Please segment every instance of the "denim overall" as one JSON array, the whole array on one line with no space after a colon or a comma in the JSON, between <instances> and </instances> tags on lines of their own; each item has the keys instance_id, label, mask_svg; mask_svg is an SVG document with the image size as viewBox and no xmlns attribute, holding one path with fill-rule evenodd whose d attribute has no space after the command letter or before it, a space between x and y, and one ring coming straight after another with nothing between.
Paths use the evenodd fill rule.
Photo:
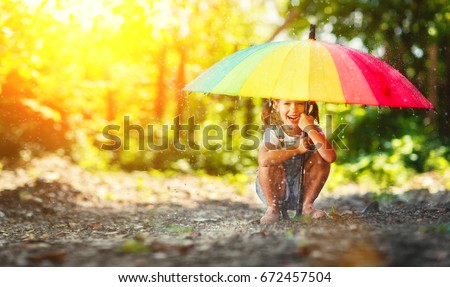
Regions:
<instances>
[{"instance_id":1,"label":"denim overall","mask_svg":"<svg viewBox=\"0 0 450 287\"><path fill-rule=\"evenodd\" d=\"M285 202L288 210L295 210L296 206L297 197L299 192L299 183L301 160L301 154L298 154L282 162L285 171L286 179L286 195ZM286 147L287 148L295 144L299 140L300 136L296 136L292 137L288 140L286 135L281 127L275 127L273 128L267 128L264 133L264 141L270 137L270 130L274 130L279 141L279 143L276 148L279 149ZM259 182L258 174L257 172L256 179L256 190L257 194L263 203L267 206L267 202L264 196ZM305 162L312 155L311 151L305 154Z\"/></svg>"}]
</instances>

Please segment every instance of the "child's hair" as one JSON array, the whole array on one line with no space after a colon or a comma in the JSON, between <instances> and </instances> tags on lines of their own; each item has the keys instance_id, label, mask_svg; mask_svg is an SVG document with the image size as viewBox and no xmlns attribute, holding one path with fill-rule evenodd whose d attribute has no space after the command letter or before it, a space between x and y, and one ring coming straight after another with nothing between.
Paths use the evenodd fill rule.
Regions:
<instances>
[{"instance_id":1,"label":"child's hair","mask_svg":"<svg viewBox=\"0 0 450 287\"><path fill-rule=\"evenodd\" d=\"M274 100L270 99L264 103L261 114L261 118L262 122L266 125L282 125L283 123L280 118L278 114L279 113L275 113L275 109L273 107L273 101ZM314 102L310 102L310 106L312 106L312 110L309 113L309 115L313 116L315 120L319 123L319 112L318 105Z\"/></svg>"},{"instance_id":2,"label":"child's hair","mask_svg":"<svg viewBox=\"0 0 450 287\"><path fill-rule=\"evenodd\" d=\"M263 105L263 107L261 113L261 118L262 122L266 125L282 125L282 122L278 115L275 111L273 107L273 103L272 99L268 99Z\"/></svg>"}]
</instances>

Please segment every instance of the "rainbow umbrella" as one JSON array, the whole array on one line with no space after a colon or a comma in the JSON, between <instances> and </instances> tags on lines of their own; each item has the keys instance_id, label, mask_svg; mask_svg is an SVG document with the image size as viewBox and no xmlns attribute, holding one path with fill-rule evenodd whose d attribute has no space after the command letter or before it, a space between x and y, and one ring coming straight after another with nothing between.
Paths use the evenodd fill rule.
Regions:
<instances>
[{"instance_id":1,"label":"rainbow umbrella","mask_svg":"<svg viewBox=\"0 0 450 287\"><path fill-rule=\"evenodd\" d=\"M306 113L310 101L343 104L356 104L374 106L398 107L434 109L433 105L399 72L388 64L369 54L339 45L316 41L315 36L315 26L311 24L310 37L305 41L292 41L272 42L258 45L236 52L215 64L182 89L188 92L196 92L258 98L266 98L296 100L306 102ZM303 198L303 185L304 167L302 163L300 172L301 176L299 194L297 198L296 216L300 216Z\"/></svg>"},{"instance_id":2,"label":"rainbow umbrella","mask_svg":"<svg viewBox=\"0 0 450 287\"><path fill-rule=\"evenodd\" d=\"M339 45L322 42L312 39L304 41L294 41L272 42L253 46L235 53L218 62L185 87L185 91L258 98L267 98L322 102L344 104L358 104L372 106L380 106L434 109L433 105L400 73L391 66L369 54Z\"/></svg>"}]
</instances>

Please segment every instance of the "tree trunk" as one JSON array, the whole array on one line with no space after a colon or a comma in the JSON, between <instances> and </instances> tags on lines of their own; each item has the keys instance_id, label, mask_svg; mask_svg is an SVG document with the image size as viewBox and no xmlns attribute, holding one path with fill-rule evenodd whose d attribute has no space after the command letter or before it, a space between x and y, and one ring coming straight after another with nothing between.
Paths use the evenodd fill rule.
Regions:
<instances>
[{"instance_id":1,"label":"tree trunk","mask_svg":"<svg viewBox=\"0 0 450 287\"><path fill-rule=\"evenodd\" d=\"M250 124L254 122L254 116L253 111L255 107L253 100L249 98L248 97L245 101L245 115L246 119L245 123L246 123Z\"/></svg>"},{"instance_id":2,"label":"tree trunk","mask_svg":"<svg viewBox=\"0 0 450 287\"><path fill-rule=\"evenodd\" d=\"M115 119L116 115L116 106L114 97L114 93L112 90L108 89L107 94L107 119L108 121L112 121Z\"/></svg>"},{"instance_id":3,"label":"tree trunk","mask_svg":"<svg viewBox=\"0 0 450 287\"><path fill-rule=\"evenodd\" d=\"M165 79L165 71L166 69L165 65L166 49L167 48L163 47L162 48L159 60L158 65L159 74L157 84L157 93L154 105L154 111L155 115L158 120L162 120L162 118L164 114L166 102L166 97L165 90L166 92Z\"/></svg>"},{"instance_id":4,"label":"tree trunk","mask_svg":"<svg viewBox=\"0 0 450 287\"><path fill-rule=\"evenodd\" d=\"M429 45L426 49L428 55L429 61L428 71L427 86L427 97L430 102L437 108L438 104L437 98L438 92L437 88L438 84L438 76L437 72L438 64L438 47L436 43L434 43ZM436 123L436 114L434 111L430 111L427 116L429 117L432 123Z\"/></svg>"},{"instance_id":5,"label":"tree trunk","mask_svg":"<svg viewBox=\"0 0 450 287\"><path fill-rule=\"evenodd\" d=\"M442 104L443 110L441 111L442 117L442 121L439 122L440 127L441 135L445 143L450 144L450 79L449 81L450 75L450 49L447 45L445 53L445 61L446 73L444 78L445 80L445 88L444 93L442 96ZM445 37L443 43L448 43L449 38L445 39Z\"/></svg>"},{"instance_id":6,"label":"tree trunk","mask_svg":"<svg viewBox=\"0 0 450 287\"><path fill-rule=\"evenodd\" d=\"M186 96L184 92L182 90L186 84L185 74L186 54L185 47L183 46L179 46L178 49L180 60L178 68L176 80L177 106L177 114L182 122L185 120L185 113L184 111L186 107Z\"/></svg>"}]
</instances>

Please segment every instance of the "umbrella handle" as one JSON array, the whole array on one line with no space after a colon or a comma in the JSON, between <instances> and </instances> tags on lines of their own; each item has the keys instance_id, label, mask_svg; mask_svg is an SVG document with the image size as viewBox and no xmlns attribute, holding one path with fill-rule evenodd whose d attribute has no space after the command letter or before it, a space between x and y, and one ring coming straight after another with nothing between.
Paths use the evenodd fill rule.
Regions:
<instances>
[{"instance_id":1,"label":"umbrella handle","mask_svg":"<svg viewBox=\"0 0 450 287\"><path fill-rule=\"evenodd\" d=\"M307 154L303 153L300 158L300 174L298 192L296 206L296 212L295 217L298 217L302 215L302 211L304 196L304 176L305 172L304 167L305 163L306 155ZM308 100L305 104L305 114L308 115L309 111L310 103ZM307 133L304 131L302 131L302 138L303 138L307 137Z\"/></svg>"},{"instance_id":2,"label":"umbrella handle","mask_svg":"<svg viewBox=\"0 0 450 287\"><path fill-rule=\"evenodd\" d=\"M316 35L316 25L312 24L310 24L310 26L309 39L316 40L315 33Z\"/></svg>"}]
</instances>

